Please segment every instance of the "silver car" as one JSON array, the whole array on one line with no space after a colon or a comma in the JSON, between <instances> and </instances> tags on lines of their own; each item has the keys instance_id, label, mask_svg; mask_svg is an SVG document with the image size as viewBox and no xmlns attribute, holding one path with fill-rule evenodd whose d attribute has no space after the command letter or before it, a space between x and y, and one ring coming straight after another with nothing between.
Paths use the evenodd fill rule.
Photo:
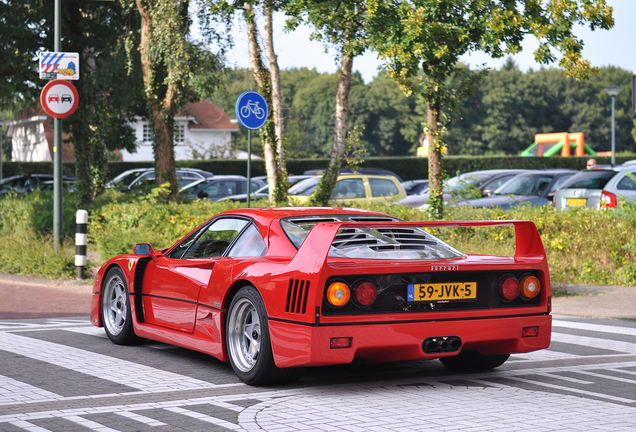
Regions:
<instances>
[{"instance_id":1,"label":"silver car","mask_svg":"<svg viewBox=\"0 0 636 432\"><path fill-rule=\"evenodd\" d=\"M585 207L595 209L616 207L621 196L633 204L636 193L636 165L630 165L610 168L592 169L580 172L565 182L557 192L554 202L556 208Z\"/></svg>"}]
</instances>

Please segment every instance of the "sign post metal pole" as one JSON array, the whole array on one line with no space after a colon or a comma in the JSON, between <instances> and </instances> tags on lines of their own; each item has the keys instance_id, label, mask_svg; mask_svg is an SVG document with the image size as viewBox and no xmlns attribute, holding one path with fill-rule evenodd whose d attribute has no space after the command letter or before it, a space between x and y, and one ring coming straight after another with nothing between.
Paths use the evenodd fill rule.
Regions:
<instances>
[{"instance_id":1,"label":"sign post metal pole","mask_svg":"<svg viewBox=\"0 0 636 432\"><path fill-rule=\"evenodd\" d=\"M62 176L62 121L58 118L54 118L54 142L53 151L54 155L53 159L54 193L53 226L54 248L55 252L59 252L62 241L62 217L63 213ZM61 52L61 0L55 0L54 29L54 51Z\"/></svg>"},{"instance_id":2,"label":"sign post metal pole","mask_svg":"<svg viewBox=\"0 0 636 432\"><path fill-rule=\"evenodd\" d=\"M252 130L248 129L248 144L247 167L247 199L246 204L247 202L247 208L250 208L251 180L251 131Z\"/></svg>"}]
</instances>

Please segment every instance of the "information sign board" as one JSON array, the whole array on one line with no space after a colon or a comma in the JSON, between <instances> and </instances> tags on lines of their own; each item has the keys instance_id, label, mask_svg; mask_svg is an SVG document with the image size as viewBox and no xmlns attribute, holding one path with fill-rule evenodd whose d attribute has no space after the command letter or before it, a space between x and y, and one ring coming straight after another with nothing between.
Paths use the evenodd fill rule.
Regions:
<instances>
[{"instance_id":1,"label":"information sign board","mask_svg":"<svg viewBox=\"0 0 636 432\"><path fill-rule=\"evenodd\" d=\"M52 79L75 80L79 80L79 53L48 52L44 52L39 54L39 63L40 79Z\"/></svg>"}]
</instances>

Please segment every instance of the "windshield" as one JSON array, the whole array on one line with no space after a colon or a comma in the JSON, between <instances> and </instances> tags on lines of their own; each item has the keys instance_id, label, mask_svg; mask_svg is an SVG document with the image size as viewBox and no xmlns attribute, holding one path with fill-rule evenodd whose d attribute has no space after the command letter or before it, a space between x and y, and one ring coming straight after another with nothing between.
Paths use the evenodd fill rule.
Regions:
<instances>
[{"instance_id":1,"label":"windshield","mask_svg":"<svg viewBox=\"0 0 636 432\"><path fill-rule=\"evenodd\" d=\"M148 172L147 170L139 170L141 171L125 172L120 174L113 179L110 183L113 187L127 187L135 180L139 177Z\"/></svg>"},{"instance_id":2,"label":"windshield","mask_svg":"<svg viewBox=\"0 0 636 432\"><path fill-rule=\"evenodd\" d=\"M206 179L200 179L202 180L195 181L189 184L181 189L180 192L190 194L194 193L194 191L199 189L201 186L206 185L212 181L210 178L210 180Z\"/></svg>"},{"instance_id":3,"label":"windshield","mask_svg":"<svg viewBox=\"0 0 636 432\"><path fill-rule=\"evenodd\" d=\"M614 171L585 171L577 174L572 177L566 182L563 184L563 188L593 189L603 189L610 179L618 173Z\"/></svg>"},{"instance_id":4,"label":"windshield","mask_svg":"<svg viewBox=\"0 0 636 432\"><path fill-rule=\"evenodd\" d=\"M401 228L348 228L340 229L333 240L328 257L367 259L404 260L445 259L461 257L465 255L420 228L407 227ZM383 216L341 215L316 215L314 216L288 217L281 220L281 226L296 248L300 247L315 224L319 222L387 222L400 220L391 217Z\"/></svg>"},{"instance_id":5,"label":"windshield","mask_svg":"<svg viewBox=\"0 0 636 432\"><path fill-rule=\"evenodd\" d=\"M466 173L459 176L454 177L448 180L446 190L450 192L458 191L466 188L470 186L476 187L480 186L488 180L493 177L493 174L488 174Z\"/></svg>"},{"instance_id":6,"label":"windshield","mask_svg":"<svg viewBox=\"0 0 636 432\"><path fill-rule=\"evenodd\" d=\"M314 192L321 177L314 177L299 182L290 188L288 192L289 195L304 195L309 196Z\"/></svg>"},{"instance_id":7,"label":"windshield","mask_svg":"<svg viewBox=\"0 0 636 432\"><path fill-rule=\"evenodd\" d=\"M513 195L536 196L541 196L552 181L555 175L547 174L523 174L512 179L494 191L494 195Z\"/></svg>"}]
</instances>

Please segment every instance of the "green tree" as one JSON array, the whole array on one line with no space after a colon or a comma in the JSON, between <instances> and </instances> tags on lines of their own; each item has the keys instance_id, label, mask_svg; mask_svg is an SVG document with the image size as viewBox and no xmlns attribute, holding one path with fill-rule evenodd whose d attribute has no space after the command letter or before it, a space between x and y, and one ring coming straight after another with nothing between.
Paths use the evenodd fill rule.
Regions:
<instances>
[{"instance_id":1,"label":"green tree","mask_svg":"<svg viewBox=\"0 0 636 432\"><path fill-rule=\"evenodd\" d=\"M367 46L364 24L364 17L366 13L366 2L362 0L328 0L317 2L310 0L297 0L291 2L286 11L293 17L288 23L288 27L293 28L301 22L306 21L314 27L315 31L312 35L314 39L322 41L328 46L335 47L340 59L340 70L335 102L335 125L333 146L329 165L318 185L316 191L312 196L312 202L316 205L326 206L343 164L346 150L349 124L349 97L351 88L353 59L365 51Z\"/></svg>"},{"instance_id":2,"label":"green tree","mask_svg":"<svg viewBox=\"0 0 636 432\"><path fill-rule=\"evenodd\" d=\"M533 34L539 41L539 47L535 52L535 58L543 64L557 61L551 47L563 55L559 63L571 75L581 78L587 76L593 69L581 56L583 44L572 32L573 24L589 24L591 28L609 28L613 25L612 10L603 0L568 1L552 0L542 3L531 0L375 0L369 4L367 30L372 47L377 50L387 69L408 94L416 94L427 102L427 119L425 129L429 144L430 216L437 219L443 217L442 188L443 171L441 155L443 126L442 107L457 99L456 94L445 85L448 78L461 72L459 57L468 51L483 51L495 57L520 51L523 38L526 34Z\"/></svg>"},{"instance_id":3,"label":"green tree","mask_svg":"<svg viewBox=\"0 0 636 432\"><path fill-rule=\"evenodd\" d=\"M153 149L155 157L156 178L157 184L170 183L170 193L166 198L173 200L178 199L178 185L175 173L174 144L174 116L187 102L198 99L200 94L211 94L217 83L218 72L222 67L218 58L207 50L202 43L193 41L190 37L190 27L192 20L189 10L190 0L119 0L131 19L136 19L135 10L140 18L138 46L147 112L154 130ZM133 47L136 41L136 32L130 32L126 40L130 62L134 61ZM207 28L204 33L207 41L222 39L213 31Z\"/></svg>"},{"instance_id":4,"label":"green tree","mask_svg":"<svg viewBox=\"0 0 636 432\"><path fill-rule=\"evenodd\" d=\"M104 185L107 173L106 156L108 151L125 148L129 150L135 149L132 130L127 124L128 116L138 114L139 98L141 94L140 75L126 80L125 49L121 39L136 25L125 19L118 4L110 2L88 2L76 0L67 0L62 10L61 25L63 51L80 53L80 79L74 82L79 94L79 110L62 122L64 130L71 133L70 139L75 150L77 184L81 205L89 204ZM43 83L37 76L37 53L43 50L52 50L54 27L52 19L54 12L52 3L34 0L20 1L8 0L0 3L0 32L3 36L0 41L3 61L0 70L4 79L0 79L0 104L6 107L13 106L15 112L35 109Z\"/></svg>"}]
</instances>

